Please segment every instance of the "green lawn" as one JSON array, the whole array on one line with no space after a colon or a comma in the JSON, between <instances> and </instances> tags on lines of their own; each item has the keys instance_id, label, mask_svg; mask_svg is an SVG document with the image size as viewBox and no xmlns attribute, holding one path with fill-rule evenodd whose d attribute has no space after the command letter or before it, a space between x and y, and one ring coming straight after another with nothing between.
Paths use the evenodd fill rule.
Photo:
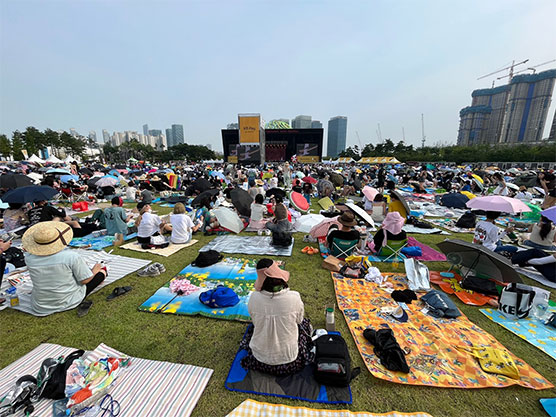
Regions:
<instances>
[{"instance_id":1,"label":"green lawn","mask_svg":"<svg viewBox=\"0 0 556 417\"><path fill-rule=\"evenodd\" d=\"M147 314L137 311L137 307L174 275L195 258L199 248L213 238L200 235L199 243L168 258L115 248L114 253L134 257L146 258L163 263L168 271L159 277L143 278L131 275L101 290L90 298L94 301L90 314L79 320L74 310L42 318L38 318L8 309L1 312L0 339L0 368L4 367L40 344L45 342L93 350L99 343L104 343L132 356L210 367L215 371L193 414L201 417L224 416L248 397L260 401L318 408L347 408L353 411L385 412L395 410L408 412L417 411L428 412L435 416L545 416L539 402L539 398L556 396L556 389L537 391L520 387L512 387L501 389L442 389L394 384L374 378L365 368L341 313L336 314L337 329L344 335L350 348L354 366L360 366L364 372L352 383L353 404L347 407L322 405L263 396L254 396L226 391L224 381L246 326L244 323L198 317ZM302 240L302 234L295 234L296 241L292 257L282 258L287 262L286 267L291 273L291 288L300 292L305 305L306 314L316 327L324 327L323 306L336 301L330 273L320 267L321 256L301 254L300 250L306 245ZM471 320L493 335L516 355L523 359L556 385L556 361L521 339L486 318L476 307L467 306L454 299L458 306ZM133 285L133 292L111 302L104 300L114 286ZM418 235L419 241L434 246L446 236ZM426 263L431 270L447 270L447 262ZM382 271L403 271L403 263L396 269L390 265L378 264ZM461 238L469 240L471 236L451 234L451 238ZM167 213L171 209L156 207L159 214ZM552 290L552 300L556 299L556 292Z\"/></svg>"}]
</instances>

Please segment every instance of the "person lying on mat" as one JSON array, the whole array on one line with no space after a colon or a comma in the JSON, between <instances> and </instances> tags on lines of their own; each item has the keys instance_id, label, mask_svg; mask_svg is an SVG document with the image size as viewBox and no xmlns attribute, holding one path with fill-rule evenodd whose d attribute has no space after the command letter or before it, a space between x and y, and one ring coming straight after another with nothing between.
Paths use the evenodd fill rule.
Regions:
<instances>
[{"instance_id":1,"label":"person lying on mat","mask_svg":"<svg viewBox=\"0 0 556 417\"><path fill-rule=\"evenodd\" d=\"M166 224L159 216L153 213L150 205L141 203L137 205L140 215L135 221L135 224L137 228L137 241L145 248L149 248L151 244L151 237L160 235L160 234L171 230L171 225Z\"/></svg>"},{"instance_id":2,"label":"person lying on mat","mask_svg":"<svg viewBox=\"0 0 556 417\"><path fill-rule=\"evenodd\" d=\"M556 253L550 255L539 249L528 249L530 250L519 251L512 255L511 260L513 264L517 264L522 267L529 266L533 267L547 279L552 282L556 282Z\"/></svg>"},{"instance_id":3,"label":"person lying on mat","mask_svg":"<svg viewBox=\"0 0 556 417\"><path fill-rule=\"evenodd\" d=\"M73 237L73 232L70 226L60 222L49 221L38 223L27 230L22 237L23 248L26 252L26 263L33 286L31 298L31 306L34 312L40 315L44 315L67 310L75 308L97 287L104 281L107 275L107 270L102 264L96 263L91 270L77 251L65 249Z\"/></svg>"},{"instance_id":4,"label":"person lying on mat","mask_svg":"<svg viewBox=\"0 0 556 417\"><path fill-rule=\"evenodd\" d=\"M484 246L492 251L499 253L506 253L511 254L517 252L517 247L510 245L503 245L500 240L508 233L512 232L515 229L511 226L508 226L504 231L500 230L495 224L495 220L499 217L501 213L496 211L486 211L486 220L482 220L477 223L475 229L473 243Z\"/></svg>"},{"instance_id":5,"label":"person lying on mat","mask_svg":"<svg viewBox=\"0 0 556 417\"><path fill-rule=\"evenodd\" d=\"M339 230L336 225L332 225L329 230L327 236L327 243L329 248L332 248L333 239L338 239L352 241L360 241L360 232L352 228L357 224L354 214L350 211L346 211L338 218L338 222L342 225Z\"/></svg>"},{"instance_id":6,"label":"person lying on mat","mask_svg":"<svg viewBox=\"0 0 556 417\"><path fill-rule=\"evenodd\" d=\"M184 244L190 241L193 233L200 229L200 223L194 225L192 220L186 213L185 206L181 203L176 203L174 207L173 213L170 217L171 229L171 235L170 239L173 244Z\"/></svg>"},{"instance_id":7,"label":"person lying on mat","mask_svg":"<svg viewBox=\"0 0 556 417\"><path fill-rule=\"evenodd\" d=\"M404 241L407 237L406 232L402 230L405 220L397 211L388 212L382 223L381 227L373 237L374 249L377 254L383 246L385 246L388 240L397 241Z\"/></svg>"},{"instance_id":8,"label":"person lying on mat","mask_svg":"<svg viewBox=\"0 0 556 417\"><path fill-rule=\"evenodd\" d=\"M311 337L312 328L309 319L304 318L304 305L298 292L289 290L288 283L290 276L289 272L281 269L277 263L267 258L263 258L257 264L257 278L254 285L255 290L251 295L248 305L248 309L253 325L249 327L240 347L248 351L247 356L242 359L241 364L244 368L275 375L287 375L296 373L302 370L313 358L311 351L313 345Z\"/></svg>"}]
</instances>

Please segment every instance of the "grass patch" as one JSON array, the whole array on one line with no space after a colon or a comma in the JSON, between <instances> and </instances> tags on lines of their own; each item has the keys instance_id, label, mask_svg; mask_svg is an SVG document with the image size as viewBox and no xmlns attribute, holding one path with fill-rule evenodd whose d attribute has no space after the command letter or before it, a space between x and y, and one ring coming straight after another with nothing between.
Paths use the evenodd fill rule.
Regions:
<instances>
[{"instance_id":1,"label":"grass patch","mask_svg":"<svg viewBox=\"0 0 556 417\"><path fill-rule=\"evenodd\" d=\"M93 307L86 317L78 320L75 310L39 318L9 309L3 310L0 328L0 368L4 367L40 344L45 342L93 350L99 343L105 343L132 356L210 367L215 372L192 415L200 417L224 416L248 397L261 401L299 406L336 409L345 408L355 411L385 412L395 410L408 412L423 411L436 416L545 416L538 399L556 396L556 389L537 391L520 387L477 389L445 389L400 385L374 378L366 369L341 314L336 315L337 329L345 336L355 366L360 366L364 372L352 383L354 403L348 407L332 406L230 392L224 388L224 381L246 327L244 323L193 316L161 315L138 312L137 307L196 257L198 249L215 237L196 235L200 242L167 258L150 254L116 248L113 253L133 257L162 262L168 270L162 276L145 278L130 275L92 295ZM277 257L287 262L286 267L291 273L291 288L301 293L307 315L315 327L324 327L324 306L336 301L330 273L319 266L323 258L317 255L306 255L299 252L307 244L302 241L303 234L297 233L292 257ZM452 297L460 309L475 323L496 337L503 345L532 366L546 378L556 385L556 361L487 318L475 307L463 305L457 298ZM433 247L447 237L471 240L471 234L451 235L417 235L418 240ZM115 286L130 285L134 288L129 294L110 302L105 299ZM396 269L390 264L375 264L384 272L403 272L404 268L402 262ZM446 270L449 265L444 262L427 262L430 270ZM160 216L173 209L153 205ZM534 285L533 281L525 279L526 283ZM553 289L552 300L556 294Z\"/></svg>"}]
</instances>

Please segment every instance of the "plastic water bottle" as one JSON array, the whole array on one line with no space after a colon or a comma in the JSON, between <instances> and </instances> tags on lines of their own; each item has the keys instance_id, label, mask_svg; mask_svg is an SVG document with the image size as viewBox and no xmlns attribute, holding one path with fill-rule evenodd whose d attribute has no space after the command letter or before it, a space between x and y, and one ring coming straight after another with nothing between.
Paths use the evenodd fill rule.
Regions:
<instances>
[{"instance_id":1,"label":"plastic water bottle","mask_svg":"<svg viewBox=\"0 0 556 417\"><path fill-rule=\"evenodd\" d=\"M532 308L532 313L533 317L542 320L547 312L548 308L548 303L540 302L535 304L534 304Z\"/></svg>"},{"instance_id":2,"label":"plastic water bottle","mask_svg":"<svg viewBox=\"0 0 556 417\"><path fill-rule=\"evenodd\" d=\"M10 306L13 307L18 306L19 304L19 297L17 293L17 288L12 286L12 287L5 291L8 296L10 301Z\"/></svg>"},{"instance_id":3,"label":"plastic water bottle","mask_svg":"<svg viewBox=\"0 0 556 417\"><path fill-rule=\"evenodd\" d=\"M327 307L326 310L325 319L326 317L326 323L325 327L328 332L336 331L335 330L335 325L334 308L332 307Z\"/></svg>"}]
</instances>

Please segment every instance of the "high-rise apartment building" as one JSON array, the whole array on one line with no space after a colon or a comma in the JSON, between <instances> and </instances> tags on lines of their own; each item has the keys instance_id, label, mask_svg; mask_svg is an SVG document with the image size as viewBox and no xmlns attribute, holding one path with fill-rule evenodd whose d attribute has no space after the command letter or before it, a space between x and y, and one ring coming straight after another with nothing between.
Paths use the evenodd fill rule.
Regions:
<instances>
[{"instance_id":1,"label":"high-rise apartment building","mask_svg":"<svg viewBox=\"0 0 556 417\"><path fill-rule=\"evenodd\" d=\"M148 124L144 124L143 127L143 133L144 135L148 135L149 133L149 128Z\"/></svg>"},{"instance_id":2,"label":"high-rise apartment building","mask_svg":"<svg viewBox=\"0 0 556 417\"><path fill-rule=\"evenodd\" d=\"M501 143L532 143L541 141L553 93L556 76L556 68L536 74L525 74L514 76L508 85L487 89L475 90L472 94L472 105L460 110L460 123L458 135L458 145L490 144Z\"/></svg>"},{"instance_id":3,"label":"high-rise apartment building","mask_svg":"<svg viewBox=\"0 0 556 417\"><path fill-rule=\"evenodd\" d=\"M96 131L91 130L89 133L88 138L96 143L97 139Z\"/></svg>"},{"instance_id":4,"label":"high-rise apartment building","mask_svg":"<svg viewBox=\"0 0 556 417\"><path fill-rule=\"evenodd\" d=\"M110 136L109 132L105 129L102 130L103 142L105 143L109 143L110 141Z\"/></svg>"},{"instance_id":5,"label":"high-rise apartment building","mask_svg":"<svg viewBox=\"0 0 556 417\"><path fill-rule=\"evenodd\" d=\"M312 116L306 115L297 115L292 121L292 125L291 123L292 128L297 129L311 128L312 118Z\"/></svg>"},{"instance_id":6,"label":"high-rise apartment building","mask_svg":"<svg viewBox=\"0 0 556 417\"><path fill-rule=\"evenodd\" d=\"M172 130L172 146L176 146L176 145L185 143L184 136L184 132L183 125L179 124L174 124L171 126Z\"/></svg>"},{"instance_id":7,"label":"high-rise apartment building","mask_svg":"<svg viewBox=\"0 0 556 417\"><path fill-rule=\"evenodd\" d=\"M157 136L162 135L162 130L156 129L150 129L149 131L148 129L148 134L153 136Z\"/></svg>"},{"instance_id":8,"label":"high-rise apartment building","mask_svg":"<svg viewBox=\"0 0 556 417\"><path fill-rule=\"evenodd\" d=\"M168 148L174 146L174 142L171 128L167 128L166 130L165 128L166 135L166 139Z\"/></svg>"},{"instance_id":9,"label":"high-rise apartment building","mask_svg":"<svg viewBox=\"0 0 556 417\"><path fill-rule=\"evenodd\" d=\"M330 157L337 157L341 152L345 150L346 146L347 130L347 117L343 116L337 116L330 119L328 123L327 155Z\"/></svg>"},{"instance_id":10,"label":"high-rise apartment building","mask_svg":"<svg viewBox=\"0 0 556 417\"><path fill-rule=\"evenodd\" d=\"M237 129L235 130L239 129L239 124L237 123L231 123L227 124L227 129Z\"/></svg>"},{"instance_id":11,"label":"high-rise apartment building","mask_svg":"<svg viewBox=\"0 0 556 417\"><path fill-rule=\"evenodd\" d=\"M556 110L555 110L553 118L553 120L549 135L548 140L551 141L556 141Z\"/></svg>"},{"instance_id":12,"label":"high-rise apartment building","mask_svg":"<svg viewBox=\"0 0 556 417\"><path fill-rule=\"evenodd\" d=\"M322 128L323 126L321 122L317 120L313 120L311 123L311 128Z\"/></svg>"}]
</instances>

